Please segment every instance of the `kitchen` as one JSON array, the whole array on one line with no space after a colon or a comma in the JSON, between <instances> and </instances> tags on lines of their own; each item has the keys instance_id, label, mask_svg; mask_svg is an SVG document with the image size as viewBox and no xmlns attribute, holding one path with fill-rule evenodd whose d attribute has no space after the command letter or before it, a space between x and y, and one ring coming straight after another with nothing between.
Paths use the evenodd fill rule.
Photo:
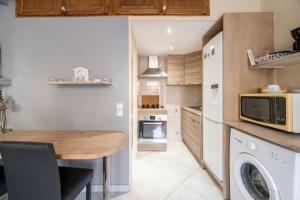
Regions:
<instances>
[{"instance_id":1,"label":"kitchen","mask_svg":"<svg viewBox=\"0 0 300 200\"><path fill-rule=\"evenodd\" d=\"M256 63L252 66L253 59L277 51L293 49L293 42L297 46L297 36L289 32L299 27L298 9L300 5L294 0L283 3L278 0L239 1L235 0L210 0L209 9L191 9L196 16L183 16L186 11L167 7L158 10L156 6L140 9L116 4L117 9L105 3L96 8L90 5L84 7L84 13L95 12L93 16L79 17L78 7L71 9L74 1L57 12L45 11L42 4L30 10L22 9L12 1L1 0L0 16L1 75L8 78L2 86L3 98L8 106L6 110L6 126L1 126L2 131L35 130L54 131L121 130L128 138L128 146L122 143L110 163L108 158L59 160L59 165L94 169L93 178L91 182L92 199L101 199L102 194L111 192L111 199L231 199L298 199L299 194L291 188L298 187L297 174L293 174L299 153L299 137L286 133L292 131L297 132L296 115L286 119L288 125L276 130L268 127L270 122L259 125L258 120L250 121L254 114L245 109L240 112L241 102L245 108L254 108L257 104L255 100L251 105L250 98L258 98L260 91L275 92L289 92L275 98L296 99L295 93L299 88L299 57L295 53L274 62L271 66ZM80 71L80 75L89 78L76 82L76 69ZM266 109L275 110L264 103L258 112L267 113ZM161 78L148 78L154 70ZM84 199L87 192L82 191L77 199ZM260 94L274 105L272 98ZM285 123L282 119L273 119L277 123ZM253 157L239 155L245 151ZM206 66L223 67L209 70ZM1 135L2 139L9 137L10 133ZM78 136L75 132L68 140ZM128 16L135 12L140 16ZM260 196L251 196L258 191ZM222 62L213 66L212 62ZM287 184L295 184L287 189ZM71 149L80 149L80 145ZM111 170L111 176L106 177ZM111 185L110 190L105 185Z\"/></svg>"}]
</instances>

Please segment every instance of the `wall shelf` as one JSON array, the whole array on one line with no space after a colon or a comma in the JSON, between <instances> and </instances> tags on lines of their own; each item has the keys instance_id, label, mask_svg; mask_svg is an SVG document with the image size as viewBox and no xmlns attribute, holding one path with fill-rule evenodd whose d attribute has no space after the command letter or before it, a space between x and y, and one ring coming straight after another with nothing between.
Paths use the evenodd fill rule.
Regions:
<instances>
[{"instance_id":1,"label":"wall shelf","mask_svg":"<svg viewBox=\"0 0 300 200\"><path fill-rule=\"evenodd\" d=\"M47 81L46 84L51 85L105 85L103 86L108 85L112 85L112 84L111 80L109 83L105 83L96 81Z\"/></svg>"},{"instance_id":2,"label":"wall shelf","mask_svg":"<svg viewBox=\"0 0 300 200\"><path fill-rule=\"evenodd\" d=\"M262 64L260 64L249 66L249 69L278 69L287 68L291 66L293 66L297 64L300 64L300 52L296 53L295 53L276 59L275 59L270 62Z\"/></svg>"}]
</instances>

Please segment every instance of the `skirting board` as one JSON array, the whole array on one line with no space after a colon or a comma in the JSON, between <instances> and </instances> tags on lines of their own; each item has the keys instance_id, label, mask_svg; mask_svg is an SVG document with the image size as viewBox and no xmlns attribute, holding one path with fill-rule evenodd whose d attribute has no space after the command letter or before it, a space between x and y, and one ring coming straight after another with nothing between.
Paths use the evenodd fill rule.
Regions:
<instances>
[{"instance_id":1,"label":"skirting board","mask_svg":"<svg viewBox=\"0 0 300 200\"><path fill-rule=\"evenodd\" d=\"M130 185L111 185L110 188L110 192L129 192L130 190ZM103 185L92 185L91 190L92 188L92 192L103 192ZM81 191L84 192L85 192L85 188L84 190Z\"/></svg>"}]
</instances>

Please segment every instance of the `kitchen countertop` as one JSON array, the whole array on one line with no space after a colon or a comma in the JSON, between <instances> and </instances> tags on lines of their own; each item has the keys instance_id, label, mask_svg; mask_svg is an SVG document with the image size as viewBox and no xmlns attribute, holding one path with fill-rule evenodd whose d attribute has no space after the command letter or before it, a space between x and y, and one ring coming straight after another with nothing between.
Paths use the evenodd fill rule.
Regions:
<instances>
[{"instance_id":1,"label":"kitchen countertop","mask_svg":"<svg viewBox=\"0 0 300 200\"><path fill-rule=\"evenodd\" d=\"M266 140L274 143L291 150L300 153L300 134L292 134L288 133L278 130L246 122L241 121L235 122L229 121L225 121L225 125L226 124L234 128L238 129L247 133Z\"/></svg>"},{"instance_id":2,"label":"kitchen countertop","mask_svg":"<svg viewBox=\"0 0 300 200\"><path fill-rule=\"evenodd\" d=\"M182 106L182 109L184 109L197 115L201 115L200 116L202 115L202 110L200 110L187 106Z\"/></svg>"},{"instance_id":3,"label":"kitchen countertop","mask_svg":"<svg viewBox=\"0 0 300 200\"><path fill-rule=\"evenodd\" d=\"M148 109L138 108L138 114L141 115L165 115L169 112L166 111L168 110L164 108L156 109Z\"/></svg>"}]
</instances>

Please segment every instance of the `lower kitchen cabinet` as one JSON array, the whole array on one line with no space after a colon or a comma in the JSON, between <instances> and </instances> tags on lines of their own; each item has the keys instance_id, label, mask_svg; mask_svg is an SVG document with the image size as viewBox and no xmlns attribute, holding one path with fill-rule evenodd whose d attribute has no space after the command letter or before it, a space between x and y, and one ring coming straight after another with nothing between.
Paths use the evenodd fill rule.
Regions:
<instances>
[{"instance_id":1,"label":"lower kitchen cabinet","mask_svg":"<svg viewBox=\"0 0 300 200\"><path fill-rule=\"evenodd\" d=\"M183 141L187 147L191 152L196 159L200 164L202 167L202 137L203 139L202 132L202 120L200 115L196 114L193 113L183 108L182 107L181 114L181 132Z\"/></svg>"}]
</instances>

